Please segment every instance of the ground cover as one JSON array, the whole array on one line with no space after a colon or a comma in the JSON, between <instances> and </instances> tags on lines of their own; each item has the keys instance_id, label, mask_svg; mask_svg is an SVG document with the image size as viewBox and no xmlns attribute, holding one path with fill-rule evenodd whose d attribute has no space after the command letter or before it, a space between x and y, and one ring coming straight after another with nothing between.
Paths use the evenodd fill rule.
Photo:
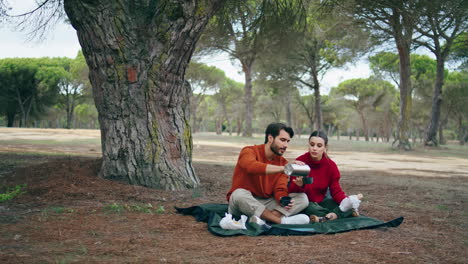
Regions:
<instances>
[{"instance_id":1,"label":"ground cover","mask_svg":"<svg viewBox=\"0 0 468 264\"><path fill-rule=\"evenodd\" d=\"M204 135L194 139L194 166L202 184L198 189L173 192L150 189L102 179L97 176L100 164L98 145L92 143L87 147L70 146L65 139L67 134L54 132L52 137L62 138L63 144L38 144L23 142L18 138L10 145L0 130L0 194L10 187L26 184L25 193L0 204L0 263L443 263L466 263L468 257L467 218L466 201L468 201L467 159L456 155L408 154L387 151L369 152L349 151L336 145L332 151L342 172L342 186L348 194L362 192L366 196L361 206L361 213L386 221L403 215L406 219L400 227L357 231L332 235L297 236L281 237L270 236L252 237L243 236L224 238L214 236L207 231L205 223L196 222L192 217L176 214L174 206L187 207L204 203L224 203L236 157L243 144L261 142L244 142L240 139L219 138L215 136ZM305 151L301 144L291 146L287 159ZM69 137L79 139L82 134L69 131ZM6 149L15 144L25 144L17 149ZM44 149L59 156L41 153ZM33 140L50 140L37 137ZM96 152L90 154L90 146Z\"/></svg>"}]
</instances>

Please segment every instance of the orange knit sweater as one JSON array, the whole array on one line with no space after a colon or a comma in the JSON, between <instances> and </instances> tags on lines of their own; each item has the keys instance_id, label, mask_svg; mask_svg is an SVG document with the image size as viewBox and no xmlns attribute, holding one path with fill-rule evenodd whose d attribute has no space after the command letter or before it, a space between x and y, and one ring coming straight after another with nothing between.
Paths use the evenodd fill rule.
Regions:
<instances>
[{"instance_id":1,"label":"orange knit sweater","mask_svg":"<svg viewBox=\"0 0 468 264\"><path fill-rule=\"evenodd\" d=\"M260 145L248 146L243 148L240 153L234 172L232 180L232 186L227 195L228 202L233 191L239 188L242 188L250 191L255 197L266 198L274 197L278 202L282 196L288 196L288 189L287 185L288 181L288 177L285 173L280 173L265 175L267 163L268 164L283 166L287 164L287 160L280 156L275 155L273 160L269 161L265 155L265 144Z\"/></svg>"}]
</instances>

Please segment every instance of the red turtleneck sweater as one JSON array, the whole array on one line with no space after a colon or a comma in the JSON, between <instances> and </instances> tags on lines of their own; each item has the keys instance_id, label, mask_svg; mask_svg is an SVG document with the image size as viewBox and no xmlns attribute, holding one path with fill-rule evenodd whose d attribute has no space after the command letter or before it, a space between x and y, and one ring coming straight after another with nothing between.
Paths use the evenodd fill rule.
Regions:
<instances>
[{"instance_id":1,"label":"red turtleneck sweater","mask_svg":"<svg viewBox=\"0 0 468 264\"><path fill-rule=\"evenodd\" d=\"M340 173L335 162L330 159L325 153L320 161L314 161L308 152L295 159L306 163L311 169L311 170L308 176L313 178L313 183L305 185L302 187L297 186L292 180L295 176L291 177L289 188L288 187L290 193L299 192L305 192L310 202L315 202L319 203L322 202L326 195L328 187L330 188L330 192L332 197L336 203L340 204L343 199L346 198L346 194L343 192L339 183L340 177Z\"/></svg>"}]
</instances>

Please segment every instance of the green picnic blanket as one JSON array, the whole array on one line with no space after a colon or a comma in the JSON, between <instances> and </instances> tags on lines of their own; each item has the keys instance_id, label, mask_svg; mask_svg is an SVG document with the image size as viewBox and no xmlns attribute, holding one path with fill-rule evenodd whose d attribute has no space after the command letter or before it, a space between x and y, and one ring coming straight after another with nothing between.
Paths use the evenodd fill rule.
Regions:
<instances>
[{"instance_id":1,"label":"green picnic blanket","mask_svg":"<svg viewBox=\"0 0 468 264\"><path fill-rule=\"evenodd\" d=\"M185 208L181 208L175 207L178 213L186 215L192 215L198 221L206 222L208 225L208 230L212 233L218 236L225 236L246 235L250 236L267 235L303 235L326 234L331 234L355 230L370 229L381 227L397 227L402 223L404 218L400 217L387 222L382 221L377 219L365 216L354 217L338 219L333 221L329 221L322 223L313 223L302 225L290 225L274 224L269 228L252 223L246 223L247 229L237 230L228 230L222 229L219 225L220 220L224 217L228 208L228 204L212 204L211 203ZM239 216L234 216L235 219L239 219Z\"/></svg>"}]
</instances>

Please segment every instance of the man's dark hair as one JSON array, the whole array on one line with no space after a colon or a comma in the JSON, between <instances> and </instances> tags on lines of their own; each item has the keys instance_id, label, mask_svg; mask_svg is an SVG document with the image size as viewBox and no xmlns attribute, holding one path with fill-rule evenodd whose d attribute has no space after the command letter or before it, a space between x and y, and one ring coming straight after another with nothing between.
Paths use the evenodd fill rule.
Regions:
<instances>
[{"instance_id":1,"label":"man's dark hair","mask_svg":"<svg viewBox=\"0 0 468 264\"><path fill-rule=\"evenodd\" d=\"M311 137L319 137L323 139L326 147L328 143L328 138L326 133L325 132L320 130L317 130L312 132L309 138L309 142Z\"/></svg>"},{"instance_id":2,"label":"man's dark hair","mask_svg":"<svg viewBox=\"0 0 468 264\"><path fill-rule=\"evenodd\" d=\"M281 129L282 130L285 130L290 136L290 138L293 138L294 134L294 132L292 128L287 126L286 124L280 123L272 123L268 125L265 132L265 145L268 141L268 135L272 135L274 139L276 137L280 134Z\"/></svg>"}]
</instances>

